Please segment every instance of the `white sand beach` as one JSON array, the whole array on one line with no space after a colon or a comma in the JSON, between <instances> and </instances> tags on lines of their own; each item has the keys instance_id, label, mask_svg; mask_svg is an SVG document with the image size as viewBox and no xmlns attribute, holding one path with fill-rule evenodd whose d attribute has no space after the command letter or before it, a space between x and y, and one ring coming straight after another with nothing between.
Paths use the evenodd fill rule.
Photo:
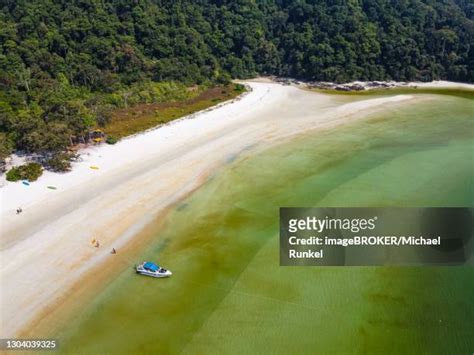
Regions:
<instances>
[{"instance_id":1,"label":"white sand beach","mask_svg":"<svg viewBox=\"0 0 474 355\"><path fill-rule=\"evenodd\" d=\"M408 86L413 87L433 88L436 89L436 88L443 89L457 89L470 90L470 91L474 90L474 86L473 84L454 82L439 80L440 81L424 82L411 82L407 84Z\"/></svg>"},{"instance_id":2,"label":"white sand beach","mask_svg":"<svg viewBox=\"0 0 474 355\"><path fill-rule=\"evenodd\" d=\"M474 85L466 83L445 81L441 80L428 82L408 82L386 81L356 81L339 84L332 82L301 82L293 79L283 78L275 78L278 82L295 85L299 87L306 88L304 87L323 89L333 89L345 91L372 90L383 89L404 88L437 89L463 90L474 91Z\"/></svg>"},{"instance_id":3,"label":"white sand beach","mask_svg":"<svg viewBox=\"0 0 474 355\"><path fill-rule=\"evenodd\" d=\"M418 99L411 95L402 95L371 99L338 105L333 97L266 81L248 81L252 91L240 99L217 108L123 140L114 146L104 145L91 147L81 152L82 160L74 164L71 172L64 174L45 172L41 178L29 186L4 181L1 190L1 207L0 272L1 338L13 337L24 331L46 306L54 303L86 273L112 257L110 251L124 246L144 227L168 208L205 182L207 178L234 157L252 149L261 149L286 137L316 129L327 128L361 118L367 113L384 109L391 105ZM95 248L91 242L94 238L100 241L100 248ZM16 215L16 207L22 207L23 213ZM47 187L54 186L56 191Z\"/></svg>"}]
</instances>

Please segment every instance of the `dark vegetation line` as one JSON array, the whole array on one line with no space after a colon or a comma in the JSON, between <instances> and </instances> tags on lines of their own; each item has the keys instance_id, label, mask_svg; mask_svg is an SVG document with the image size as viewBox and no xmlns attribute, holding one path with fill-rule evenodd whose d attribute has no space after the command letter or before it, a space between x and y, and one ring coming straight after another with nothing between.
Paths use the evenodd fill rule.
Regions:
<instances>
[{"instance_id":1,"label":"dark vegetation line","mask_svg":"<svg viewBox=\"0 0 474 355\"><path fill-rule=\"evenodd\" d=\"M192 99L191 86L202 92L218 85L226 86L231 78L242 78L269 74L309 80L344 82L355 80L392 80L403 81L444 79L467 82L474 82L474 6L470 0L346 0L213 0L67 0L2 0L0 4L0 161L14 150L40 154L50 159L49 167L67 168L65 151L74 141L89 138L92 130L109 125L115 112L139 105L186 101Z\"/></svg>"}]
</instances>

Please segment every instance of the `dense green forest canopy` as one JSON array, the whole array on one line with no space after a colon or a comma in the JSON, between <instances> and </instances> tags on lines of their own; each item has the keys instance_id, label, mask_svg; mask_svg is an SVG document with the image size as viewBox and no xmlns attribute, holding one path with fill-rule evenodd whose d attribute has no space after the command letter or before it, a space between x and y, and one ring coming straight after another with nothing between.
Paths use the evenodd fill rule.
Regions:
<instances>
[{"instance_id":1,"label":"dense green forest canopy","mask_svg":"<svg viewBox=\"0 0 474 355\"><path fill-rule=\"evenodd\" d=\"M65 149L71 135L79 135L105 122L111 109L126 105L128 96L149 97L151 82L170 82L182 85L224 83L231 77L249 77L261 74L270 74L310 80L345 82L355 80L423 80L443 79L474 82L474 6L470 0L322 0L101 0L0 0L0 155L5 156L12 148L32 152L49 152Z\"/></svg>"}]
</instances>

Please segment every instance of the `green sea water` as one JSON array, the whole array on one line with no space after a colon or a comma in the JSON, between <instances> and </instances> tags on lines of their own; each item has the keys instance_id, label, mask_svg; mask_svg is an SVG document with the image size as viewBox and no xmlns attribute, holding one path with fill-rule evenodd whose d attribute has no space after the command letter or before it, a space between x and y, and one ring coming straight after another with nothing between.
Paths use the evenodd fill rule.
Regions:
<instances>
[{"instance_id":1,"label":"green sea water","mask_svg":"<svg viewBox=\"0 0 474 355\"><path fill-rule=\"evenodd\" d=\"M85 302L83 311L57 336L61 353L108 354L171 353L200 354L471 354L474 350L474 269L470 267L279 267L279 207L346 206L473 206L474 101L470 98L438 95L433 100L397 106L353 124L323 132L310 133L256 154L246 153L236 159L232 159L201 188L184 201L168 216L164 227L157 232L142 258L156 260L173 271L172 278L160 280L136 276L130 266L125 268L95 299Z\"/></svg>"}]
</instances>

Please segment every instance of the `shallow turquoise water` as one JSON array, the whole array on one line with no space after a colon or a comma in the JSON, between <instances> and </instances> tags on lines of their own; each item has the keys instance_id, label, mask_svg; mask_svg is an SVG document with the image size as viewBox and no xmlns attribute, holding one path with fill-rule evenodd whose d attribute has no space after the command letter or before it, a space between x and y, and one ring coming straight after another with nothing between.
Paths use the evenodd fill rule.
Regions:
<instances>
[{"instance_id":1,"label":"shallow turquoise water","mask_svg":"<svg viewBox=\"0 0 474 355\"><path fill-rule=\"evenodd\" d=\"M285 206L473 206L473 100L458 97L438 96L434 101L392 109L348 126L325 132L311 133L253 156L243 156L222 169L205 185L181 204L168 218L165 227L158 232L142 258L157 260L175 273L165 281L135 276L129 267L123 269L115 280L93 300L85 303L83 312L58 336L64 353L268 353L317 353L450 354L471 353L474 346L473 332L474 269L470 267L424 268L353 267L349 268L279 267L278 208Z\"/></svg>"}]
</instances>

